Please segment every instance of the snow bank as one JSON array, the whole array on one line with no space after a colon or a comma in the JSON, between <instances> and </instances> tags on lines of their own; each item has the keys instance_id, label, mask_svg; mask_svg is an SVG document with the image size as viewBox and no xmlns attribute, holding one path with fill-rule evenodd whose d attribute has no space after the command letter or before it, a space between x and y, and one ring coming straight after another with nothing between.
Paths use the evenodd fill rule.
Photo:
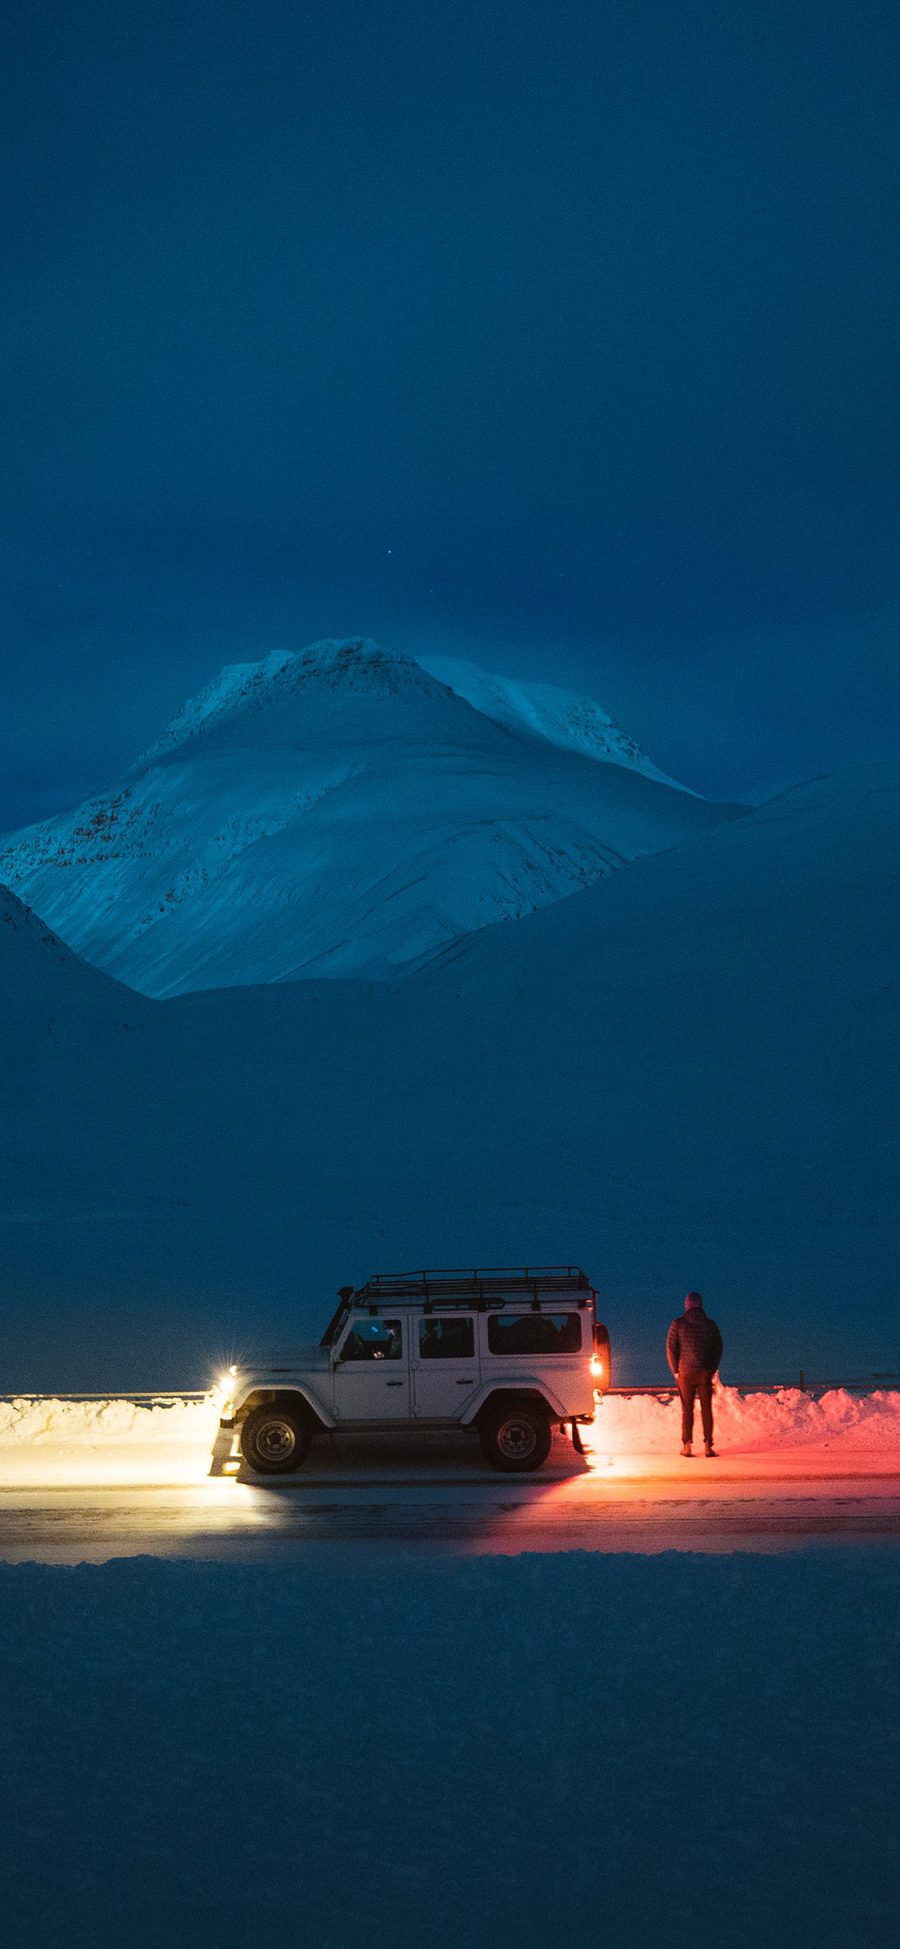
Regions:
<instances>
[{"instance_id":1,"label":"snow bank","mask_svg":"<svg viewBox=\"0 0 900 1949\"><path fill-rule=\"evenodd\" d=\"M174 1396L168 1401L149 1404L123 1399L79 1401L47 1397L25 1397L0 1402L0 1445L23 1442L34 1443L161 1443L201 1441L208 1438L218 1419L213 1397L197 1402Z\"/></svg>"},{"instance_id":2,"label":"snow bank","mask_svg":"<svg viewBox=\"0 0 900 1949\"><path fill-rule=\"evenodd\" d=\"M900 1392L877 1390L860 1396L838 1387L816 1398L798 1389L786 1388L771 1394L718 1386L714 1400L716 1443L721 1452L738 1455L767 1451L820 1448L850 1453L863 1450L900 1455ZM679 1403L661 1392L660 1396L610 1396L603 1402L593 1432L593 1446L611 1454L671 1452L679 1429ZM695 1412L696 1432L700 1433L698 1408Z\"/></svg>"},{"instance_id":3,"label":"snow bank","mask_svg":"<svg viewBox=\"0 0 900 1949\"><path fill-rule=\"evenodd\" d=\"M220 1412L213 1396L197 1402L175 1396L149 1404L121 1399L87 1401L25 1397L0 1402L0 1483L88 1484L105 1481L154 1483L192 1481L207 1473Z\"/></svg>"},{"instance_id":4,"label":"snow bank","mask_svg":"<svg viewBox=\"0 0 900 1949\"><path fill-rule=\"evenodd\" d=\"M150 1405L123 1399L87 1401L26 1397L0 1402L0 1484L87 1485L106 1482L159 1484L197 1481L208 1475L220 1412L212 1394L200 1402L177 1397ZM843 1457L863 1459L873 1471L893 1465L900 1473L900 1393L874 1391L861 1397L837 1388L816 1399L794 1388L771 1395L719 1386L715 1399L717 1449L732 1468L743 1458L767 1457L787 1468L792 1459L833 1472ZM585 1447L599 1459L616 1458L627 1475L630 1463L656 1473L656 1461L676 1455L679 1438L678 1402L662 1392L658 1395L609 1396L600 1408L593 1428L585 1431ZM438 1465L453 1468L452 1453ZM409 1450L416 1469L422 1457ZM334 1465L330 1447L324 1465ZM367 1464L357 1456L362 1475Z\"/></svg>"},{"instance_id":5,"label":"snow bank","mask_svg":"<svg viewBox=\"0 0 900 1949\"><path fill-rule=\"evenodd\" d=\"M0 1566L0 1654L4 1675L3 1765L0 1769L0 1899L7 1941L44 1949L197 1949L198 1944L275 1941L355 1949L539 1949L567 1943L616 1949L691 1949L708 1937L725 1949L880 1949L895 1938L900 1868L895 1804L900 1678L900 1556L862 1551L851 1558L530 1557L426 1566L387 1556L377 1573L282 1562L269 1568L134 1561L70 1569Z\"/></svg>"}]
</instances>

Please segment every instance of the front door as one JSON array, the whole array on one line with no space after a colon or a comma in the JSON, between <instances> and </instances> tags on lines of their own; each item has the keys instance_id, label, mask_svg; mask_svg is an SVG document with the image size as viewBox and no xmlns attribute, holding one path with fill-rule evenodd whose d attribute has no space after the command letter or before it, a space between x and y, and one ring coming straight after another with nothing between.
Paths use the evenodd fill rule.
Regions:
<instances>
[{"instance_id":1,"label":"front door","mask_svg":"<svg viewBox=\"0 0 900 1949\"><path fill-rule=\"evenodd\" d=\"M334 1414L337 1423L407 1420L410 1415L409 1353L405 1340L405 1323L399 1319L351 1315L335 1353L333 1366Z\"/></svg>"},{"instance_id":2,"label":"front door","mask_svg":"<svg viewBox=\"0 0 900 1949\"><path fill-rule=\"evenodd\" d=\"M412 1352L414 1412L416 1419L458 1420L466 1402L478 1385L479 1371L475 1321L474 1317L456 1315L426 1314L410 1320L410 1330L414 1337Z\"/></svg>"}]
</instances>

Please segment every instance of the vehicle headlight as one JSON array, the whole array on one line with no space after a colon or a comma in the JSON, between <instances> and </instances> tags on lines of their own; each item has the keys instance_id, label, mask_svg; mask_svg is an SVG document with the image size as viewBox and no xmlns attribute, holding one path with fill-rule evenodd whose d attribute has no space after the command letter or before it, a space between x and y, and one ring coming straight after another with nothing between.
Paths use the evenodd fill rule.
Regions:
<instances>
[{"instance_id":1,"label":"vehicle headlight","mask_svg":"<svg viewBox=\"0 0 900 1949\"><path fill-rule=\"evenodd\" d=\"M216 1401L222 1411L231 1406L236 1388L237 1367L233 1365L228 1369L218 1375L213 1390Z\"/></svg>"}]
</instances>

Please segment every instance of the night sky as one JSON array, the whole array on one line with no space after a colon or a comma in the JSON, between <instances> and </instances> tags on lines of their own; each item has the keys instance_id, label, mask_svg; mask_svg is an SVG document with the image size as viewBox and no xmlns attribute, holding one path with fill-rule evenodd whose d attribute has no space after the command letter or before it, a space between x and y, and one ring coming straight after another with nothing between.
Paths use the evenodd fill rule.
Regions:
<instances>
[{"instance_id":1,"label":"night sky","mask_svg":"<svg viewBox=\"0 0 900 1949\"><path fill-rule=\"evenodd\" d=\"M0 27L0 128L4 154L2 723L5 743L0 828L45 815L112 781L222 662L353 631L591 690L664 768L712 794L758 797L846 759L896 751L900 734L897 373L899 16L893 0L621 0L501 4L485 0L5 0Z\"/></svg>"}]
</instances>

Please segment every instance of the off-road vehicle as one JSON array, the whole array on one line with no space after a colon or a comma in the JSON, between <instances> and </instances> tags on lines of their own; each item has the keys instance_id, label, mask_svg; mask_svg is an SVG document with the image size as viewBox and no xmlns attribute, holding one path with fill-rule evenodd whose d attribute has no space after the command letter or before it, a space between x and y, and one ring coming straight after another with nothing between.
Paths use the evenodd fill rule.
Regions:
<instances>
[{"instance_id":1,"label":"off-road vehicle","mask_svg":"<svg viewBox=\"0 0 900 1949\"><path fill-rule=\"evenodd\" d=\"M500 1471L517 1472L537 1469L549 1454L552 1426L569 1424L578 1446L578 1424L592 1421L595 1404L610 1383L610 1340L596 1313L596 1295L584 1272L570 1265L538 1268L428 1271L371 1277L360 1289L342 1288L339 1304L318 1345L261 1361L231 1374L221 1420L223 1438L230 1432L246 1464L260 1474L286 1474L301 1467L317 1434L476 1428L485 1458Z\"/></svg>"}]
</instances>

